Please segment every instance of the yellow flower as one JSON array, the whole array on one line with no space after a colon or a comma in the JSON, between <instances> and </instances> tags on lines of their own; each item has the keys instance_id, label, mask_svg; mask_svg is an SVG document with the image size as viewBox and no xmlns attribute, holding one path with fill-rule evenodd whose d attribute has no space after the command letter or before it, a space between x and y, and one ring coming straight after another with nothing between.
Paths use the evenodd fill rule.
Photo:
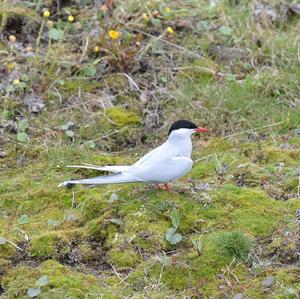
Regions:
<instances>
[{"instance_id":1,"label":"yellow flower","mask_svg":"<svg viewBox=\"0 0 300 299\"><path fill-rule=\"evenodd\" d=\"M96 53L100 52L100 48L97 46L94 47L94 52Z\"/></svg>"},{"instance_id":2,"label":"yellow flower","mask_svg":"<svg viewBox=\"0 0 300 299\"><path fill-rule=\"evenodd\" d=\"M50 11L49 10L45 10L43 13L43 17L45 18L49 18L50 16Z\"/></svg>"},{"instance_id":3,"label":"yellow flower","mask_svg":"<svg viewBox=\"0 0 300 299\"><path fill-rule=\"evenodd\" d=\"M167 30L166 28L167 33L172 34L174 34L174 31L172 27L167 27Z\"/></svg>"},{"instance_id":4,"label":"yellow flower","mask_svg":"<svg viewBox=\"0 0 300 299\"><path fill-rule=\"evenodd\" d=\"M170 8L166 6L164 9L164 13L167 14L168 14L172 11L171 10Z\"/></svg>"},{"instance_id":5,"label":"yellow flower","mask_svg":"<svg viewBox=\"0 0 300 299\"><path fill-rule=\"evenodd\" d=\"M74 21L74 17L71 15L69 15L67 19L68 22L72 23Z\"/></svg>"},{"instance_id":6,"label":"yellow flower","mask_svg":"<svg viewBox=\"0 0 300 299\"><path fill-rule=\"evenodd\" d=\"M143 12L142 17L144 20L144 21L148 21L149 20L149 16L145 13L144 14Z\"/></svg>"},{"instance_id":7,"label":"yellow flower","mask_svg":"<svg viewBox=\"0 0 300 299\"><path fill-rule=\"evenodd\" d=\"M9 38L9 39L12 43L16 42L16 37L14 35L10 35Z\"/></svg>"},{"instance_id":8,"label":"yellow flower","mask_svg":"<svg viewBox=\"0 0 300 299\"><path fill-rule=\"evenodd\" d=\"M7 70L11 71L11 70L15 69L16 66L14 62L10 62L6 64L6 66Z\"/></svg>"},{"instance_id":9,"label":"yellow flower","mask_svg":"<svg viewBox=\"0 0 300 299\"><path fill-rule=\"evenodd\" d=\"M110 30L109 33L109 37L114 40L118 39L120 36L120 32L115 30Z\"/></svg>"},{"instance_id":10,"label":"yellow flower","mask_svg":"<svg viewBox=\"0 0 300 299\"><path fill-rule=\"evenodd\" d=\"M13 81L13 84L17 86L18 85L20 84L20 80L16 79Z\"/></svg>"}]
</instances>

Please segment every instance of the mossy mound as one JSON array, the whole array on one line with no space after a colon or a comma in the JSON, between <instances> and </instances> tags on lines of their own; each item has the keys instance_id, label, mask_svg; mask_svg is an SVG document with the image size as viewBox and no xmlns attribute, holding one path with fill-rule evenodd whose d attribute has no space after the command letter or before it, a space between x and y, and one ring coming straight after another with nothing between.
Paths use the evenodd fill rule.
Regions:
<instances>
[{"instance_id":1,"label":"mossy mound","mask_svg":"<svg viewBox=\"0 0 300 299\"><path fill-rule=\"evenodd\" d=\"M121 127L127 125L138 124L140 123L140 119L139 117L136 113L131 111L127 111L121 108L115 107L116 108L111 108L107 110L107 116L112 120L114 124Z\"/></svg>"},{"instance_id":2,"label":"mossy mound","mask_svg":"<svg viewBox=\"0 0 300 299\"><path fill-rule=\"evenodd\" d=\"M67 254L71 251L70 243L67 238L64 237L61 233L57 232L47 232L33 238L30 243L29 252L32 257L40 259L57 258L60 256L63 256Z\"/></svg>"},{"instance_id":3,"label":"mossy mound","mask_svg":"<svg viewBox=\"0 0 300 299\"><path fill-rule=\"evenodd\" d=\"M64 298L68 297L73 298L85 298L85 294L89 294L92 296L96 296L101 289L101 287L97 286L97 279L91 275L85 275L70 269L52 260L48 260L43 263L37 268L33 268L25 265L17 267L7 272L3 281L6 288L6 293L9 298L28 298L26 295L29 288L35 287L36 280L46 274L49 280L49 284L41 288L42 290L41 294L38 298Z\"/></svg>"}]
</instances>

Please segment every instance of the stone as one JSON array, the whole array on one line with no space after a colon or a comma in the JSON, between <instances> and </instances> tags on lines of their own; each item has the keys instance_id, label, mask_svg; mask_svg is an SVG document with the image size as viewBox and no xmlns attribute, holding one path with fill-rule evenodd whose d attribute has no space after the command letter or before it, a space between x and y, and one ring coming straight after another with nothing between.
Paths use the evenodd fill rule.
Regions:
<instances>
[{"instance_id":1,"label":"stone","mask_svg":"<svg viewBox=\"0 0 300 299\"><path fill-rule=\"evenodd\" d=\"M270 288L272 286L274 282L274 278L272 277L268 277L263 281L262 286L265 288Z\"/></svg>"},{"instance_id":2,"label":"stone","mask_svg":"<svg viewBox=\"0 0 300 299\"><path fill-rule=\"evenodd\" d=\"M234 299L243 299L244 297L242 293L240 293L236 294L233 298Z\"/></svg>"}]
</instances>

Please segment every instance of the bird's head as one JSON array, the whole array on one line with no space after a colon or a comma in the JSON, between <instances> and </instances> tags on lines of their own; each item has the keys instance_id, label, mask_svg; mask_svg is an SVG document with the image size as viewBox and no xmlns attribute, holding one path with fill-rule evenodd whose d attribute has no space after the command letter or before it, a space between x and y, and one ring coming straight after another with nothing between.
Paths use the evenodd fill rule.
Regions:
<instances>
[{"instance_id":1,"label":"bird's head","mask_svg":"<svg viewBox=\"0 0 300 299\"><path fill-rule=\"evenodd\" d=\"M172 136L177 137L175 136L181 137L179 136L185 137L189 137L194 133L198 133L209 132L211 131L205 128L199 127L197 127L193 122L186 120L178 120L172 124L169 130L168 136L170 137Z\"/></svg>"}]
</instances>

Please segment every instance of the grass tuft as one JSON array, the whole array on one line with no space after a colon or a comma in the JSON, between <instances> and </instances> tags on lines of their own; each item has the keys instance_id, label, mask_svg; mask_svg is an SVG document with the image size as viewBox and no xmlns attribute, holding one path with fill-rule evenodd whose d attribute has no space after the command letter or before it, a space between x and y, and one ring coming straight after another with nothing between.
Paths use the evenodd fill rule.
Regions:
<instances>
[{"instance_id":1,"label":"grass tuft","mask_svg":"<svg viewBox=\"0 0 300 299\"><path fill-rule=\"evenodd\" d=\"M235 258L239 260L246 261L248 257L250 252L254 245L254 242L247 236L243 233L239 231L234 231L230 232L223 232L219 234L215 241L220 253L230 257Z\"/></svg>"}]
</instances>

